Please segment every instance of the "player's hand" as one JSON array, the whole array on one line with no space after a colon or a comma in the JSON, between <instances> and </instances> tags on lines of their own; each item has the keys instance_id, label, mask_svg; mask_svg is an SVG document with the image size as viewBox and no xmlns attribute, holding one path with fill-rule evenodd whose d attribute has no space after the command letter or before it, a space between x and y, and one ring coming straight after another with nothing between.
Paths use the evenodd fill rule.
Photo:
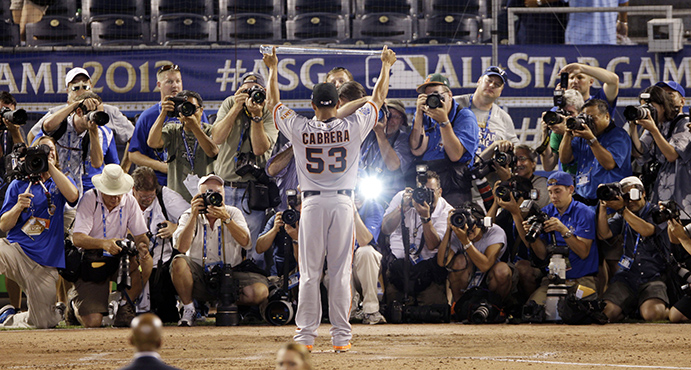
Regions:
<instances>
[{"instance_id":1,"label":"player's hand","mask_svg":"<svg viewBox=\"0 0 691 370\"><path fill-rule=\"evenodd\" d=\"M381 56L382 63L389 66L390 68L396 61L396 55L394 51L390 49L389 49L387 45L384 45Z\"/></svg>"},{"instance_id":2,"label":"player's hand","mask_svg":"<svg viewBox=\"0 0 691 370\"><path fill-rule=\"evenodd\" d=\"M15 206L19 208L21 210L31 207L31 203L34 196L30 191L31 186L28 186L25 192L22 193L18 195L18 200L16 205Z\"/></svg>"},{"instance_id":3,"label":"player's hand","mask_svg":"<svg viewBox=\"0 0 691 370\"><path fill-rule=\"evenodd\" d=\"M282 221L282 216L283 212L277 212L275 216L274 223L273 227L274 231L278 232L282 226L283 228L285 224L283 220Z\"/></svg>"},{"instance_id":4,"label":"player's hand","mask_svg":"<svg viewBox=\"0 0 691 370\"><path fill-rule=\"evenodd\" d=\"M276 55L276 49L274 45L272 48L272 53L270 54L263 54L262 58L266 66L270 69L274 69L276 68L278 63L278 59Z\"/></svg>"},{"instance_id":5,"label":"player's hand","mask_svg":"<svg viewBox=\"0 0 691 370\"><path fill-rule=\"evenodd\" d=\"M171 238L176 230L178 226L178 225L170 221L166 221L163 222L167 225L166 226L162 228L158 228L156 236L163 239Z\"/></svg>"},{"instance_id":6,"label":"player's hand","mask_svg":"<svg viewBox=\"0 0 691 370\"><path fill-rule=\"evenodd\" d=\"M288 235L294 240L298 240L299 230L299 222L296 222L294 227L288 224L285 224L285 230Z\"/></svg>"},{"instance_id":7,"label":"player's hand","mask_svg":"<svg viewBox=\"0 0 691 370\"><path fill-rule=\"evenodd\" d=\"M551 217L551 218L544 222L544 232L550 232L554 231L558 232L563 235L568 232L570 231L559 219L555 217Z\"/></svg>"},{"instance_id":8,"label":"player's hand","mask_svg":"<svg viewBox=\"0 0 691 370\"><path fill-rule=\"evenodd\" d=\"M107 239L102 241L102 243L101 248L106 252L114 256L119 254L121 252L121 248L116 244L118 240L119 239Z\"/></svg>"},{"instance_id":9,"label":"player's hand","mask_svg":"<svg viewBox=\"0 0 691 370\"><path fill-rule=\"evenodd\" d=\"M207 213L208 217L212 217L220 220L223 221L230 219L231 217L225 206L208 206L207 209Z\"/></svg>"}]
</instances>

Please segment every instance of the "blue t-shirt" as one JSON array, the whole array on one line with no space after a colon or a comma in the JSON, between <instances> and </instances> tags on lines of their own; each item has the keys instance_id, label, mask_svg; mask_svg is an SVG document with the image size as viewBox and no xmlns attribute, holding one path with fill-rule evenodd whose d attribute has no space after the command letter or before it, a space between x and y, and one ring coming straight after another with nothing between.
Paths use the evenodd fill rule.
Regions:
<instances>
[{"instance_id":1,"label":"blue t-shirt","mask_svg":"<svg viewBox=\"0 0 691 370\"><path fill-rule=\"evenodd\" d=\"M469 108L463 108L459 109L458 103L452 99L452 107L448 116L454 131L454 132L465 149L465 152L458 162L464 162L471 161L477 149L479 138L479 129L475 115ZM445 152L441 142L441 134L439 124L427 115L423 115L423 127L429 138L427 148L422 157L424 161L436 160L445 158Z\"/></svg>"},{"instance_id":2,"label":"blue t-shirt","mask_svg":"<svg viewBox=\"0 0 691 370\"><path fill-rule=\"evenodd\" d=\"M631 153L631 141L629 136L626 131L610 122L610 126L601 134L597 138L601 145L610 152L616 164L612 170L606 170L595 157L591 148L586 140L575 136L572 141L573 156L578 165L576 177L576 192L583 197L587 199L596 199L596 191L599 184L618 182L626 177L631 176L632 172L630 157Z\"/></svg>"},{"instance_id":3,"label":"blue t-shirt","mask_svg":"<svg viewBox=\"0 0 691 370\"><path fill-rule=\"evenodd\" d=\"M384 210L383 206L373 199L367 199L358 211L358 212L363 222L372 235L371 245L377 245L377 241L381 230L381 225L383 220ZM359 245L356 239L356 245L359 246Z\"/></svg>"},{"instance_id":4,"label":"blue t-shirt","mask_svg":"<svg viewBox=\"0 0 691 370\"><path fill-rule=\"evenodd\" d=\"M142 112L136 123L128 151L132 152L136 151L154 160L167 162L167 150L157 150L153 149L147 145L147 141L150 130L161 112L161 101ZM159 183L163 186L167 186L167 174L155 170ZM164 122L164 125L168 123L180 123L178 117L167 117ZM208 119L205 113L202 113L201 123L208 123Z\"/></svg>"},{"instance_id":5,"label":"blue t-shirt","mask_svg":"<svg viewBox=\"0 0 691 370\"><path fill-rule=\"evenodd\" d=\"M292 242L292 238L285 232L282 229L276 236L272 244L273 252L273 262L271 265L269 273L273 276L282 276L284 269L284 242L289 244L291 251L293 247ZM263 230L259 236L261 237L272 229L275 223L275 213L267 222ZM289 271L292 271L297 265L293 253L290 253L288 258L289 262Z\"/></svg>"},{"instance_id":6,"label":"blue t-shirt","mask_svg":"<svg viewBox=\"0 0 691 370\"><path fill-rule=\"evenodd\" d=\"M28 212L22 212L13 228L8 232L7 240L12 243L18 243L28 257L37 263L44 266L61 268L65 268L64 231L64 222L63 217L66 198L60 193L52 178L43 183L51 196L51 201L55 208L53 216L48 213L49 205L45 193L40 185L32 185L30 192L34 195L32 199L32 207L28 208ZM25 181L13 180L10 184L0 213L5 214L17 203L18 195L25 192L29 183ZM32 216L49 221L48 228L38 235L30 237L23 232L22 228ZM73 184L73 180L68 177Z\"/></svg>"},{"instance_id":7,"label":"blue t-shirt","mask_svg":"<svg viewBox=\"0 0 691 370\"><path fill-rule=\"evenodd\" d=\"M571 267L566 273L566 279L574 279L589 275L595 275L598 271L598 250L596 240L596 219L595 212L588 206L573 199L563 215L559 215L559 210L551 203L541 209L549 216L559 219L575 236L592 240L590 252L585 260L582 259L569 248L569 260ZM554 232L557 246L567 246L566 242L559 232ZM543 233L540 237L546 245L550 242L548 233Z\"/></svg>"}]
</instances>

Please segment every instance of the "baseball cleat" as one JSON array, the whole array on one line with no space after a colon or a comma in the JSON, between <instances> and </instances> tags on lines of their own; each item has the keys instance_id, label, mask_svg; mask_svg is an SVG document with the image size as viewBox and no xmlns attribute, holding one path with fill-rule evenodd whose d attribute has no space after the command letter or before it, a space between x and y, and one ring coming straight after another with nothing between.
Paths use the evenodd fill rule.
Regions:
<instances>
[{"instance_id":1,"label":"baseball cleat","mask_svg":"<svg viewBox=\"0 0 691 370\"><path fill-rule=\"evenodd\" d=\"M349 342L347 345L343 346L333 346L334 350L334 352L338 353L342 353L347 352L351 349L351 345Z\"/></svg>"},{"instance_id":2,"label":"baseball cleat","mask_svg":"<svg viewBox=\"0 0 691 370\"><path fill-rule=\"evenodd\" d=\"M305 345L308 351L311 352L312 352L313 346L314 345Z\"/></svg>"}]
</instances>

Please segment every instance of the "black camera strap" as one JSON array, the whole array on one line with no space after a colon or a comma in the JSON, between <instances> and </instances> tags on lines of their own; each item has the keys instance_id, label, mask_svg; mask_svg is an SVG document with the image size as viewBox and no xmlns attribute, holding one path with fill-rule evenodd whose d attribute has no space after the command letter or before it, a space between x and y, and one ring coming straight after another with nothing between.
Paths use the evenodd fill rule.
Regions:
<instances>
[{"instance_id":1,"label":"black camera strap","mask_svg":"<svg viewBox=\"0 0 691 370\"><path fill-rule=\"evenodd\" d=\"M161 239L161 251L159 259L157 263L157 269L156 274L154 278L154 285L157 285L159 280L163 264L163 258L165 243L166 239ZM167 222L169 219L165 204L163 201L162 190L160 186L156 191L156 196L162 211L164 217ZM152 257L156 246L156 235L151 235L154 239L154 245L151 251ZM174 249L171 242L168 242L171 243L171 248ZM149 227L151 222L149 219Z\"/></svg>"}]
</instances>

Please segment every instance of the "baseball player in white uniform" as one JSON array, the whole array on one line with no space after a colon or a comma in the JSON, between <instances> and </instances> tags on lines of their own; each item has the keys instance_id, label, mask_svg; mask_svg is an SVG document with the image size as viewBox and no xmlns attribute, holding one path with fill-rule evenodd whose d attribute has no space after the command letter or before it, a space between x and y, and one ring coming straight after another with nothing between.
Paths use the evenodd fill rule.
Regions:
<instances>
[{"instance_id":1,"label":"baseball player in white uniform","mask_svg":"<svg viewBox=\"0 0 691 370\"><path fill-rule=\"evenodd\" d=\"M388 93L390 68L396 60L395 53L384 46L381 56L382 68L371 99L353 114L343 119L336 118L338 103L338 94L335 85L328 83L317 84L313 90L312 101L315 117L310 120L280 103L277 66L278 62L274 49L272 54L265 54L263 59L270 72L266 106L271 108L276 126L293 144L299 183L301 187L303 202L299 232L299 250L298 261L300 273L299 297L296 318L297 331L294 340L305 345L311 350L315 340L321 316L320 291L319 287L325 256L328 264L329 282L328 295L332 342L335 352L349 351L352 335L350 322L352 260L354 245L354 216L352 195L356 185L361 143L376 123L379 110Z\"/></svg>"}]
</instances>

